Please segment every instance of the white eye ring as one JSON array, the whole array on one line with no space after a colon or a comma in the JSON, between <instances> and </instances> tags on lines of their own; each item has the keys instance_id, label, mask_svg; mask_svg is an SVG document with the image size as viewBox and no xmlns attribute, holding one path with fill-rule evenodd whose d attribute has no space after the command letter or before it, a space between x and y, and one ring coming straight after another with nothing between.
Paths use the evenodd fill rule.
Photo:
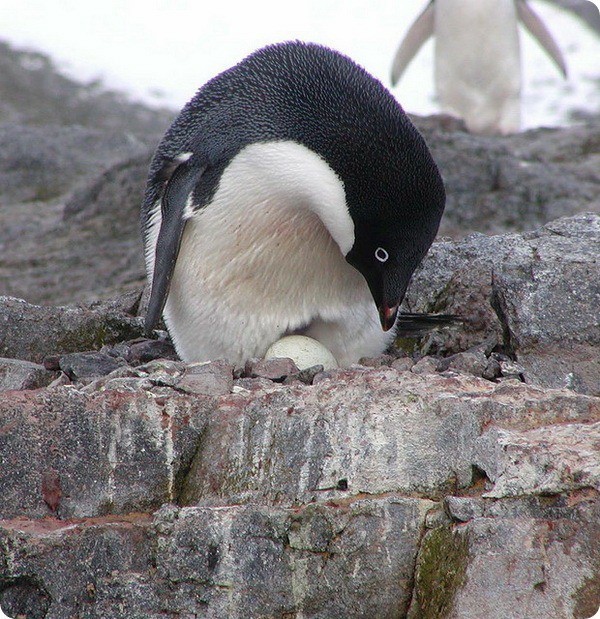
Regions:
<instances>
[{"instance_id":1,"label":"white eye ring","mask_svg":"<svg viewBox=\"0 0 600 619\"><path fill-rule=\"evenodd\" d=\"M387 261L389 259L389 255L387 251L383 248L382 247L378 247L375 252L375 258L379 261L383 263Z\"/></svg>"}]
</instances>

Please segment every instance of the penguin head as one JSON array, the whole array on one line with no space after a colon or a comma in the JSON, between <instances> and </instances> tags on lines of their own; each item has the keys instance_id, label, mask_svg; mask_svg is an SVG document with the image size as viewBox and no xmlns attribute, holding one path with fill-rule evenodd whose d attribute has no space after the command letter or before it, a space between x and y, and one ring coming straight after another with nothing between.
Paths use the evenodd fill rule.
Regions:
<instances>
[{"instance_id":1,"label":"penguin head","mask_svg":"<svg viewBox=\"0 0 600 619\"><path fill-rule=\"evenodd\" d=\"M399 307L403 300L412 275L427 252L437 232L440 217L444 209L445 195L443 184L437 170L425 172L420 180L418 189L402 193L395 203L385 208L378 208L373 199L366 207L349 204L349 210L354 222L355 235L353 247L345 256L346 261L364 276L379 312L382 328L386 331L394 326Z\"/></svg>"}]
</instances>

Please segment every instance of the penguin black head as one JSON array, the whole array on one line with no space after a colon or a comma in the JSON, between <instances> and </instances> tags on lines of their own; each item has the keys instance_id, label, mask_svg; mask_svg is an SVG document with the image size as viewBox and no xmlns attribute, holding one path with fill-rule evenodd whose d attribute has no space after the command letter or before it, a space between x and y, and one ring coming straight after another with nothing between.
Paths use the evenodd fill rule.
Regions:
<instances>
[{"instance_id":1,"label":"penguin black head","mask_svg":"<svg viewBox=\"0 0 600 619\"><path fill-rule=\"evenodd\" d=\"M257 168L266 169L263 178L284 201L302 203L319 216L347 262L363 276L378 309L384 331L392 327L412 274L434 240L446 199L442 180L424 140L389 91L377 80L344 55L318 45L292 42L265 47L207 83L184 108L159 146L151 164L142 217L149 268L153 276L152 292L146 323L148 329L156 324L165 304L186 221L195 213L212 208L214 196L226 195L235 201L236 192L247 190L243 179L230 191L231 172L242 159L250 176L255 172L245 159L252 151ZM327 272L319 276L317 263L314 276L327 278ZM293 155L291 160L279 155L285 152Z\"/></svg>"}]
</instances>

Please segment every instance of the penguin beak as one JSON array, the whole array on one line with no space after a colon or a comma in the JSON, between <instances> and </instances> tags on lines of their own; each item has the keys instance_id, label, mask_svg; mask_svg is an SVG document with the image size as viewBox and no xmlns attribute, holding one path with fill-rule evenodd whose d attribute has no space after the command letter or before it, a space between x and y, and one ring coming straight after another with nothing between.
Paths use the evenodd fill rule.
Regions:
<instances>
[{"instance_id":1,"label":"penguin beak","mask_svg":"<svg viewBox=\"0 0 600 619\"><path fill-rule=\"evenodd\" d=\"M385 304L378 307L381 324L383 331L389 331L394 325L397 317L399 305L396 305L389 307Z\"/></svg>"}]
</instances>

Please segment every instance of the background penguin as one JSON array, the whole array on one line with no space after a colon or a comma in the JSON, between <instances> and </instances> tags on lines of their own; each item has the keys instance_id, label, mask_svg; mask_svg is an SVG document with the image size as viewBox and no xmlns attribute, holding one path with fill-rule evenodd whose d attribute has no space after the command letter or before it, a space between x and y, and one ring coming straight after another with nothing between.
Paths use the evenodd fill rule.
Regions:
<instances>
[{"instance_id":1,"label":"background penguin","mask_svg":"<svg viewBox=\"0 0 600 619\"><path fill-rule=\"evenodd\" d=\"M142 222L147 270L152 285L146 320L147 331L155 326L162 313L179 355L185 362L224 358L241 365L247 358L263 356L268 347L286 333L304 333L328 347L342 366L382 352L393 339L397 311L412 275L435 237L445 202L444 184L424 141L390 93L379 82L345 56L321 46L296 42L265 47L205 84L181 112L160 143L151 164L142 212Z\"/></svg>"},{"instance_id":2,"label":"background penguin","mask_svg":"<svg viewBox=\"0 0 600 619\"><path fill-rule=\"evenodd\" d=\"M442 110L464 119L469 130L477 133L504 134L518 131L520 127L521 62L518 29L518 20L524 25L542 46L564 76L568 73L562 53L539 17L524 0L432 0L410 28L397 51L393 63L391 77L393 86L397 83L407 66L429 36L435 36L435 90Z\"/></svg>"}]
</instances>

